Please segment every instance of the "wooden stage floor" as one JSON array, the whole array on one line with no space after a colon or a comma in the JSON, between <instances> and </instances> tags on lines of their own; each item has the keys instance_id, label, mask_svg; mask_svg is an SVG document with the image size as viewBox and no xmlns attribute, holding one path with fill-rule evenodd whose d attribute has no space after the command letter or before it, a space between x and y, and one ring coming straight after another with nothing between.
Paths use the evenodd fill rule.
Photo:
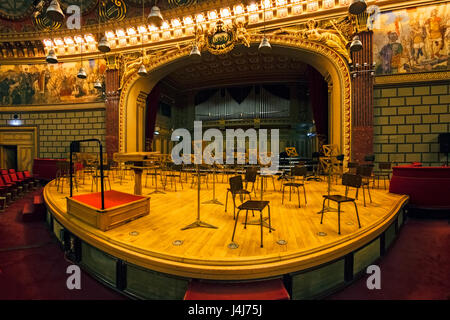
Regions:
<instances>
[{"instance_id":1,"label":"wooden stage floor","mask_svg":"<svg viewBox=\"0 0 450 320\"><path fill-rule=\"evenodd\" d=\"M367 207L363 206L362 189L357 204L362 228L359 230L353 204L343 204L341 216L341 235L338 235L337 212L325 212L324 223L320 224L322 201L327 189L327 182L307 181L306 188L308 202L305 208L303 193L301 196L301 208L298 208L297 194L293 194L290 202L287 187L283 204L281 204L281 182L276 180L276 191L273 191L272 181L268 179L268 190L263 199L270 201L272 227L277 229L270 234L268 228L264 228L264 247L260 248L260 226L251 225L244 229L245 212L241 212L236 230L235 241L239 247L235 249L229 249L234 225L232 200L229 196L228 213L222 205L201 204L201 220L218 227L218 229L197 228L182 231L181 229L197 219L197 190L195 186L192 190L189 177L189 183L183 183L183 190L177 185L177 192L169 188L165 190L166 194L152 194L150 202L150 214L104 233L66 214L66 198L69 192L68 183L64 184L64 193L57 192L55 182L50 182L45 188L44 195L48 207L56 219L70 231L93 246L116 257L143 267L160 272L184 277L223 280L257 279L275 276L306 269L332 261L368 243L386 229L393 220L400 209L408 200L407 196L392 194L383 189L371 189L372 204L366 195ZM132 193L134 189L134 177L128 177L120 185L118 181L111 181L113 190ZM222 183L216 183L216 198L224 204L228 184ZM212 182L207 189L203 183L199 200L203 202L213 199ZM91 183L88 179L74 194L90 193ZM345 187L332 183L333 193L343 193ZM155 190L148 178L149 186L143 188L143 196ZM278 244L279 240L284 240L286 244ZM177 241L181 241L182 245L173 245ZM255 211L255 218L259 218L259 213ZM249 212L249 221L254 219ZM261 195L257 190L257 198ZM349 195L354 196L354 190ZM266 209L263 216L267 216Z\"/></svg>"}]
</instances>

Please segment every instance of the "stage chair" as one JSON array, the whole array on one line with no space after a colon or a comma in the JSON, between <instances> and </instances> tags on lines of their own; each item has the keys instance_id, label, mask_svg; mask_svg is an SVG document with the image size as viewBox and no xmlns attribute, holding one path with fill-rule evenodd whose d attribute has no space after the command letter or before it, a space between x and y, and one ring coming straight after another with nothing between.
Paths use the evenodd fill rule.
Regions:
<instances>
[{"instance_id":1,"label":"stage chair","mask_svg":"<svg viewBox=\"0 0 450 320\"><path fill-rule=\"evenodd\" d=\"M1 176L0 177L0 194L1 196L6 198L6 200L7 204L12 202L12 198L13 194L12 186L6 184Z\"/></svg>"},{"instance_id":2,"label":"stage chair","mask_svg":"<svg viewBox=\"0 0 450 320\"><path fill-rule=\"evenodd\" d=\"M272 230L271 223L270 208L269 201L268 201L249 200L239 206L237 216L235 220L235 224L234 226L233 233L231 241L234 242L234 238L239 214L241 210L246 210L246 216L244 224L244 229L246 229L247 223L248 212L249 210L253 212L255 211L259 211L260 213L260 218L261 238L261 242L260 247L263 248L263 217L262 212L266 207L268 208L269 228L269 232L270 234Z\"/></svg>"},{"instance_id":3,"label":"stage chair","mask_svg":"<svg viewBox=\"0 0 450 320\"><path fill-rule=\"evenodd\" d=\"M348 162L347 166L348 170L348 173L352 174L356 174L357 173L357 169L359 166L360 165L356 162Z\"/></svg>"},{"instance_id":4,"label":"stage chair","mask_svg":"<svg viewBox=\"0 0 450 320\"><path fill-rule=\"evenodd\" d=\"M354 198L347 197L347 195L344 196L340 195L323 195L324 200L323 201L323 205L320 224L324 223L323 222L323 218L325 206L325 201L329 200L338 203L338 234L341 234L340 229L340 215L341 211L340 209L342 203L353 202L355 209L356 214L359 228L361 228L357 207L356 203ZM347 173L343 174L342 181L342 185L349 187L353 187L358 190L361 186L362 182L362 177L359 175L355 175Z\"/></svg>"},{"instance_id":5,"label":"stage chair","mask_svg":"<svg viewBox=\"0 0 450 320\"><path fill-rule=\"evenodd\" d=\"M365 193L365 189L366 187L369 196L370 202L371 203L373 202L372 201L370 193L370 189L369 185L372 178L372 176L373 166L369 164L370 165L362 165L357 168L357 175L359 175L362 177L362 181L361 185L363 193L364 205L365 206L366 206ZM355 197L358 199L358 196Z\"/></svg>"},{"instance_id":6,"label":"stage chair","mask_svg":"<svg viewBox=\"0 0 450 320\"><path fill-rule=\"evenodd\" d=\"M233 200L233 219L235 219L235 215L236 203L235 201L236 195L239 195L245 199L245 196L248 195L251 201L251 192L250 192L243 188L243 182L242 177L243 176L240 175L232 177L229 180L230 188L227 189L226 200L225 208L225 212L227 212L228 196L230 192Z\"/></svg>"},{"instance_id":7,"label":"stage chair","mask_svg":"<svg viewBox=\"0 0 450 320\"><path fill-rule=\"evenodd\" d=\"M100 167L99 165L92 176L91 185L91 192L93 192L93 187L95 183L96 191L97 193L98 191L98 185L101 179ZM109 188L109 190L112 190L108 172L108 170L105 170L106 165L104 168L103 175L103 181L104 185L103 187L105 192L107 190L106 186L106 182L108 182Z\"/></svg>"},{"instance_id":8,"label":"stage chair","mask_svg":"<svg viewBox=\"0 0 450 320\"><path fill-rule=\"evenodd\" d=\"M378 162L378 167L379 171L375 171L373 177L373 185L375 188L375 179L377 179L377 186L379 189L380 179L381 178L382 178L384 183L384 190L386 190L386 179L390 181L390 177L392 165L390 162L380 162L379 164Z\"/></svg>"},{"instance_id":9,"label":"stage chair","mask_svg":"<svg viewBox=\"0 0 450 320\"><path fill-rule=\"evenodd\" d=\"M336 177L336 184L340 178L341 179L344 172L343 171L343 165L344 155L342 154L337 156L336 157L336 162L334 162L333 175L334 176Z\"/></svg>"},{"instance_id":10,"label":"stage chair","mask_svg":"<svg viewBox=\"0 0 450 320\"><path fill-rule=\"evenodd\" d=\"M29 179L33 180L34 184L36 188L40 185L40 181L39 179L35 179L34 177L35 176L31 174L31 172L26 170L25 172L24 170L24 176Z\"/></svg>"},{"instance_id":11,"label":"stage chair","mask_svg":"<svg viewBox=\"0 0 450 320\"><path fill-rule=\"evenodd\" d=\"M198 174L196 168L195 169L192 174L191 187L192 189L198 178L199 179L200 178L200 184L202 184L202 177L204 182L205 183L207 188L209 188L208 180L209 174L209 169L204 165L200 165L199 168L199 174ZM200 177L197 176L199 175L200 176Z\"/></svg>"},{"instance_id":12,"label":"stage chair","mask_svg":"<svg viewBox=\"0 0 450 320\"><path fill-rule=\"evenodd\" d=\"M167 169L165 176L164 188L164 190L167 185L167 181L169 177L171 188L174 182L175 187L175 191L177 191L176 185L177 183L177 179L179 180L181 187L182 190L183 188L182 175L182 165L174 165L170 164Z\"/></svg>"},{"instance_id":13,"label":"stage chair","mask_svg":"<svg viewBox=\"0 0 450 320\"><path fill-rule=\"evenodd\" d=\"M255 198L256 196L256 192L255 185L257 177L258 169L258 168L253 166L251 167L247 167L245 170L245 176L243 182L245 183L245 187L246 191L248 188L247 188L249 183L252 183L252 189L249 191L252 192L252 190L255 194Z\"/></svg>"},{"instance_id":14,"label":"stage chair","mask_svg":"<svg viewBox=\"0 0 450 320\"><path fill-rule=\"evenodd\" d=\"M291 201L291 192L292 188L296 188L298 196L299 209L301 207L300 198L300 192L298 188L303 187L304 192L305 204L306 207L307 202L305 186L304 186L307 173L307 167L305 166L297 166L293 168L292 167L291 174L293 181L292 182L284 183L282 189L282 205L284 202L284 193L285 187L289 187L289 201ZM303 177L302 183L301 183L294 181L299 177Z\"/></svg>"},{"instance_id":15,"label":"stage chair","mask_svg":"<svg viewBox=\"0 0 450 320\"><path fill-rule=\"evenodd\" d=\"M29 187L32 187L30 188L34 190L36 189L35 182L34 183L33 179L25 177L24 172L17 172L17 175L19 179L24 180L27 184L28 182Z\"/></svg>"},{"instance_id":16,"label":"stage chair","mask_svg":"<svg viewBox=\"0 0 450 320\"><path fill-rule=\"evenodd\" d=\"M11 181L20 185L23 187L23 191L26 192L30 191L29 190L29 183L24 180L26 179L20 179L16 173L9 173L9 175L11 179ZM15 171L13 168L12 170L15 172Z\"/></svg>"}]
</instances>

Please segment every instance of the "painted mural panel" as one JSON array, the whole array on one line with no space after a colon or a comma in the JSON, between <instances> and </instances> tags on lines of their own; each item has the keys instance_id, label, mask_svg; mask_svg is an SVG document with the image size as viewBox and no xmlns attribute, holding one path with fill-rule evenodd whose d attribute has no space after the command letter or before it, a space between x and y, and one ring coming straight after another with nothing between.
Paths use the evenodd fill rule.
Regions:
<instances>
[{"instance_id":1,"label":"painted mural panel","mask_svg":"<svg viewBox=\"0 0 450 320\"><path fill-rule=\"evenodd\" d=\"M403 10L384 12L379 16L379 20L374 25L374 60L377 64L376 69L376 75L421 72L429 72L446 70L450 70L450 64L448 63L450 50L450 3L412 8Z\"/></svg>"},{"instance_id":2,"label":"painted mural panel","mask_svg":"<svg viewBox=\"0 0 450 320\"><path fill-rule=\"evenodd\" d=\"M46 64L24 65L0 65L0 105L4 106L13 105L34 105L51 104L74 103L93 102L102 100L102 94L99 90L95 89L93 85L99 74L104 74L106 66L102 59L98 65L96 59L82 62L88 76L86 80L77 79L77 74L80 67L80 62L62 63L54 65Z\"/></svg>"}]
</instances>

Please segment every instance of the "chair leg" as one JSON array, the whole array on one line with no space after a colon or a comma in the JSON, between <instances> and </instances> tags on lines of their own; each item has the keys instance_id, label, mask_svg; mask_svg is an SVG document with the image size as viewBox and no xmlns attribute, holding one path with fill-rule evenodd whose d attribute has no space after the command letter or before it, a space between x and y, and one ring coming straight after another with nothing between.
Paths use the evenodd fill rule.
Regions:
<instances>
[{"instance_id":1,"label":"chair leg","mask_svg":"<svg viewBox=\"0 0 450 320\"><path fill-rule=\"evenodd\" d=\"M248 210L246 210L246 215L244 225L244 229L246 229L247 224ZM253 210L252 211L253 213Z\"/></svg>"},{"instance_id":2,"label":"chair leg","mask_svg":"<svg viewBox=\"0 0 450 320\"><path fill-rule=\"evenodd\" d=\"M271 233L271 228L272 230L271 225L271 218L270 211L270 207L268 204L268 210L269 224L269 233Z\"/></svg>"},{"instance_id":3,"label":"chair leg","mask_svg":"<svg viewBox=\"0 0 450 320\"><path fill-rule=\"evenodd\" d=\"M241 210L239 210L237 214L237 218L235 219L235 223L232 237L231 241L234 242L235 231L236 229L238 219L237 219Z\"/></svg>"},{"instance_id":4,"label":"chair leg","mask_svg":"<svg viewBox=\"0 0 450 320\"><path fill-rule=\"evenodd\" d=\"M282 191L282 205L284 202L284 191L285 187L283 184Z\"/></svg>"},{"instance_id":5,"label":"chair leg","mask_svg":"<svg viewBox=\"0 0 450 320\"><path fill-rule=\"evenodd\" d=\"M324 209L326 198L324 198L323 203L322 211L321 215L321 219L320 224L322 224L323 220Z\"/></svg>"},{"instance_id":6,"label":"chair leg","mask_svg":"<svg viewBox=\"0 0 450 320\"><path fill-rule=\"evenodd\" d=\"M260 225L261 241L261 246L259 247L263 248L263 220L262 211L260 211Z\"/></svg>"},{"instance_id":7,"label":"chair leg","mask_svg":"<svg viewBox=\"0 0 450 320\"><path fill-rule=\"evenodd\" d=\"M372 202L370 191L370 188L369 187L367 188L370 202L371 204Z\"/></svg>"},{"instance_id":8,"label":"chair leg","mask_svg":"<svg viewBox=\"0 0 450 320\"><path fill-rule=\"evenodd\" d=\"M233 200L233 219L235 219L235 210L236 206L235 201L235 196L236 195L232 194Z\"/></svg>"},{"instance_id":9,"label":"chair leg","mask_svg":"<svg viewBox=\"0 0 450 320\"><path fill-rule=\"evenodd\" d=\"M366 206L365 194L364 185L362 187L363 192L363 196L364 206Z\"/></svg>"},{"instance_id":10,"label":"chair leg","mask_svg":"<svg viewBox=\"0 0 450 320\"><path fill-rule=\"evenodd\" d=\"M354 204L357 217L358 225L360 229L361 227L359 216L357 207L356 202L353 202Z\"/></svg>"},{"instance_id":11,"label":"chair leg","mask_svg":"<svg viewBox=\"0 0 450 320\"><path fill-rule=\"evenodd\" d=\"M227 212L227 208L228 198L229 191L227 189L226 197L225 212Z\"/></svg>"},{"instance_id":12,"label":"chair leg","mask_svg":"<svg viewBox=\"0 0 450 320\"><path fill-rule=\"evenodd\" d=\"M297 189L297 193L298 197L299 209L301 207L300 198L300 194L299 187L295 188Z\"/></svg>"},{"instance_id":13,"label":"chair leg","mask_svg":"<svg viewBox=\"0 0 450 320\"><path fill-rule=\"evenodd\" d=\"M307 205L306 190L304 184L303 186L305 201L305 207Z\"/></svg>"},{"instance_id":14,"label":"chair leg","mask_svg":"<svg viewBox=\"0 0 450 320\"><path fill-rule=\"evenodd\" d=\"M338 203L338 232L339 236L341 234L340 229L340 209L341 205L342 204Z\"/></svg>"}]
</instances>

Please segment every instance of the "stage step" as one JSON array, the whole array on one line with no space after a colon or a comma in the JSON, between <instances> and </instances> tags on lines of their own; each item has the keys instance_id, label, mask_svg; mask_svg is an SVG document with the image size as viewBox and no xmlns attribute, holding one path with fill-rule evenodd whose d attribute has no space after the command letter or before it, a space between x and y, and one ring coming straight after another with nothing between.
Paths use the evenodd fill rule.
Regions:
<instances>
[{"instance_id":1,"label":"stage step","mask_svg":"<svg viewBox=\"0 0 450 320\"><path fill-rule=\"evenodd\" d=\"M266 280L250 282L230 283L223 283L192 280L189 284L183 300L289 300L290 297L281 279L274 279L272 280Z\"/></svg>"},{"instance_id":2,"label":"stage step","mask_svg":"<svg viewBox=\"0 0 450 320\"><path fill-rule=\"evenodd\" d=\"M35 195L34 194L32 201L25 203L24 207L22 211L22 220L25 222L36 221L40 221L45 219L46 208L44 203L44 199L42 193L39 194Z\"/></svg>"},{"instance_id":3,"label":"stage step","mask_svg":"<svg viewBox=\"0 0 450 320\"><path fill-rule=\"evenodd\" d=\"M22 221L24 222L28 222L35 221L35 212L34 214L35 209L34 205L32 203L28 202L27 203L26 202L22 211Z\"/></svg>"}]
</instances>

